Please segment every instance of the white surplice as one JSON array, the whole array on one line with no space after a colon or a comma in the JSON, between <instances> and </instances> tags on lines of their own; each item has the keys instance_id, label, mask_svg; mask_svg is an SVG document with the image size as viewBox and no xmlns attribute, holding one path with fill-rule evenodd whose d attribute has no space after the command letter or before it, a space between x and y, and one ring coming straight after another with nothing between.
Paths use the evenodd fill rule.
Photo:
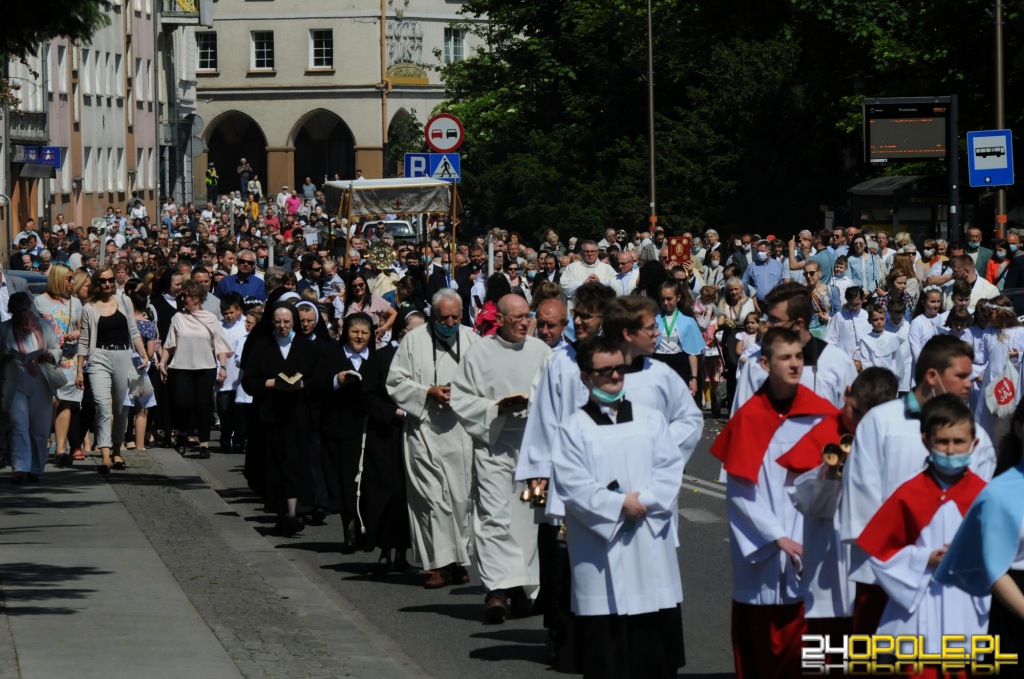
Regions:
<instances>
[{"instance_id":1,"label":"white surplice","mask_svg":"<svg viewBox=\"0 0 1024 679\"><path fill-rule=\"evenodd\" d=\"M910 344L911 362L911 376L915 373L917 360L925 344L929 340L940 332L934 321L921 314L914 318L910 323L910 328L908 338ZM912 376L911 383L911 387L916 386L916 380Z\"/></svg>"},{"instance_id":2,"label":"white surplice","mask_svg":"<svg viewBox=\"0 0 1024 679\"><path fill-rule=\"evenodd\" d=\"M457 342L447 343L442 339L434 340L428 324L412 330L400 343L386 382L389 395L407 415L404 426L404 449L407 490L414 555L426 569L437 569L452 563L469 564L468 548L471 507L470 495L472 474L472 441L450 407L428 398L427 391L431 386L451 384L459 364L452 353L458 353L462 360L470 346L480 339L470 328L460 326Z\"/></svg>"},{"instance_id":3,"label":"white surplice","mask_svg":"<svg viewBox=\"0 0 1024 679\"><path fill-rule=\"evenodd\" d=\"M910 357L909 346L896 335L896 334L884 330L880 333L871 332L860 339L859 352L863 368L874 367L881 367L890 370L902 384L905 374L909 369Z\"/></svg>"},{"instance_id":4,"label":"white surplice","mask_svg":"<svg viewBox=\"0 0 1024 679\"><path fill-rule=\"evenodd\" d=\"M894 636L903 635L923 636L924 652L939 653L942 649L941 639L944 634L964 634L968 640L973 635L984 635L987 631L992 596L974 597L953 585L942 585L931 579L935 570L928 565L929 554L951 542L963 520L955 501L950 500L942 504L912 545L905 546L885 561L869 556L869 562L879 585L887 592L889 599L878 627L877 634Z\"/></svg>"},{"instance_id":5,"label":"white surplice","mask_svg":"<svg viewBox=\"0 0 1024 679\"><path fill-rule=\"evenodd\" d=\"M566 297L571 311L577 289L584 283L589 276L595 275L602 284L613 287L616 280L616 271L609 265L598 260L591 266L580 260L571 263L563 269L559 282L563 293Z\"/></svg>"},{"instance_id":6,"label":"white surplice","mask_svg":"<svg viewBox=\"0 0 1024 679\"><path fill-rule=\"evenodd\" d=\"M852 358L852 351L847 353L833 345L812 337L804 347L805 363L800 383L840 409L844 405L846 387L852 384L858 374ZM737 386L730 414L735 414L743 404L747 402L767 380L768 374L759 364L761 352L757 351L738 369ZM812 344L820 348L820 356L812 357L810 350Z\"/></svg>"},{"instance_id":7,"label":"white surplice","mask_svg":"<svg viewBox=\"0 0 1024 679\"><path fill-rule=\"evenodd\" d=\"M533 522L533 509L519 497L525 485L515 481L515 472L526 424L526 412L499 414L498 401L517 393L528 394L536 373L540 371L551 353L550 348L538 338L528 337L523 342L511 343L496 334L483 339L468 350L452 382L452 409L472 439L475 488L473 519L474 540L481 580L488 591L503 590L522 586L530 593L539 583L539 568L537 556L537 530Z\"/></svg>"},{"instance_id":8,"label":"white surplice","mask_svg":"<svg viewBox=\"0 0 1024 679\"><path fill-rule=\"evenodd\" d=\"M586 411L578 410L560 427L560 443L552 459L558 482L557 491L565 505L569 555L572 568L572 611L580 616L644 614L673 607L682 602L683 596L677 557L674 519L684 464L682 454L663 416L658 411L630 402L632 420L622 422L621 413L616 424L599 424ZM639 492L639 501L647 508L643 522L628 522L621 513L625 494ZM615 481L618 491L607 488Z\"/></svg>"},{"instance_id":9,"label":"white surplice","mask_svg":"<svg viewBox=\"0 0 1024 679\"><path fill-rule=\"evenodd\" d=\"M859 346L860 339L872 331L868 319L868 313L862 308L855 314L848 309L844 308L839 313L832 316L827 328L825 340L841 349L848 355L852 356Z\"/></svg>"},{"instance_id":10,"label":"white surplice","mask_svg":"<svg viewBox=\"0 0 1024 679\"><path fill-rule=\"evenodd\" d=\"M929 453L921 439L920 421L910 416L904 400L898 399L877 406L869 411L858 425L853 448L844 466L840 536L844 542L853 543L884 502L895 492L897 488L924 468ZM980 442L971 457L970 469L987 482L992 479L995 469L995 453L990 438L980 429L976 432ZM875 577L867 563L867 556L857 544L851 544L850 579L866 584L875 584Z\"/></svg>"}]
</instances>

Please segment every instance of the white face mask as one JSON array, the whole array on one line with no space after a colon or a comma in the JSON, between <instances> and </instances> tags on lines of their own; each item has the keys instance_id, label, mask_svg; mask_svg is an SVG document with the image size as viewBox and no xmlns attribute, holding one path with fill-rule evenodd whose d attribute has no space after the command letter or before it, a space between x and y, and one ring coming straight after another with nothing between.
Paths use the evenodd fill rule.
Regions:
<instances>
[{"instance_id":1,"label":"white face mask","mask_svg":"<svg viewBox=\"0 0 1024 679\"><path fill-rule=\"evenodd\" d=\"M924 249L922 254L924 258L929 259L934 255L934 250L932 249Z\"/></svg>"},{"instance_id":2,"label":"white face mask","mask_svg":"<svg viewBox=\"0 0 1024 679\"><path fill-rule=\"evenodd\" d=\"M768 253L763 251L758 251L756 254L757 260L761 262L765 262L768 258Z\"/></svg>"},{"instance_id":3,"label":"white face mask","mask_svg":"<svg viewBox=\"0 0 1024 679\"><path fill-rule=\"evenodd\" d=\"M712 259L710 262L710 267L713 269L718 268L721 262L717 259Z\"/></svg>"}]
</instances>

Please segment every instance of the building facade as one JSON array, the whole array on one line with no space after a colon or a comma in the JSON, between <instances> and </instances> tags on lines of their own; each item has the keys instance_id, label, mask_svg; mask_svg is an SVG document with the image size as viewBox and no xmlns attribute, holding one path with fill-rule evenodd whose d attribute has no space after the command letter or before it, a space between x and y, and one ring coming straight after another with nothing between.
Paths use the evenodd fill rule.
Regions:
<instances>
[{"instance_id":1,"label":"building facade","mask_svg":"<svg viewBox=\"0 0 1024 679\"><path fill-rule=\"evenodd\" d=\"M463 2L448 0L310 0L300 5L276 1L220 0L214 6L212 30L195 29L195 42L198 112L206 124L200 135L206 148L194 163L194 196L204 196L203 180L208 162L214 161L220 177L220 193L242 188L236 171L243 156L261 180L265 195L279 192L282 186L298 187L308 175L317 185L330 178L353 178L357 169L370 179L395 171L384 164L388 130L398 116L413 115L423 124L445 96L438 70L447 61L464 58L473 45L473 36L455 24L466 20L457 13Z\"/></svg>"},{"instance_id":2,"label":"building facade","mask_svg":"<svg viewBox=\"0 0 1024 679\"><path fill-rule=\"evenodd\" d=\"M114 0L108 14L111 23L98 31L86 45L57 39L44 44L24 64L13 62L6 67L12 82L20 85L22 116L5 113L9 144L4 145L7 195L11 198L5 231L0 236L4 252L9 252L11 235L19 232L30 217L39 229L62 213L66 222L87 225L111 205L124 208L135 195L144 202L151 215L157 206L157 119L156 114L154 0Z\"/></svg>"}]
</instances>

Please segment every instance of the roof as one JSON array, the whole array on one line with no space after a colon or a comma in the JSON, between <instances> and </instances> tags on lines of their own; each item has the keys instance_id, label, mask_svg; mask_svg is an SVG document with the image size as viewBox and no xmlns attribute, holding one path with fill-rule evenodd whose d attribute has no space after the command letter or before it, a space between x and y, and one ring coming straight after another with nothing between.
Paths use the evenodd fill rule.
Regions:
<instances>
[{"instance_id":1,"label":"roof","mask_svg":"<svg viewBox=\"0 0 1024 679\"><path fill-rule=\"evenodd\" d=\"M858 196L890 196L900 194L932 193L937 189L941 189L944 178L932 175L915 175L911 176L890 176L875 178L858 184L848 189L849 193Z\"/></svg>"},{"instance_id":2,"label":"roof","mask_svg":"<svg viewBox=\"0 0 1024 679\"><path fill-rule=\"evenodd\" d=\"M432 187L450 184L446 181L425 177L416 178L359 179L339 181L329 181L324 184L325 188L329 187L342 190L355 189L355 190L401 188L424 187Z\"/></svg>"}]
</instances>

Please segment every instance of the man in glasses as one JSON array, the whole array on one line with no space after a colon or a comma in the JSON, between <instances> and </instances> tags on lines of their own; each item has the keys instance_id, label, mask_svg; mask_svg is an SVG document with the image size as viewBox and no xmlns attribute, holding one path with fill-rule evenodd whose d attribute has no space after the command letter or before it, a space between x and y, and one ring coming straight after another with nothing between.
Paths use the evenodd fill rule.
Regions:
<instances>
[{"instance_id":1,"label":"man in glasses","mask_svg":"<svg viewBox=\"0 0 1024 679\"><path fill-rule=\"evenodd\" d=\"M685 664L681 615L682 589L676 551L675 519L685 460L679 453L677 438L659 410L633 402L628 384L629 364L616 338L605 336L589 338L576 346L580 380L589 398L565 423L560 446L553 455L557 494L564 504L572 572L572 606L577 634L587 641L576 669L586 676L672 676ZM628 637L629 644L616 642Z\"/></svg>"},{"instance_id":2,"label":"man in glasses","mask_svg":"<svg viewBox=\"0 0 1024 679\"><path fill-rule=\"evenodd\" d=\"M302 280L298 281L297 292L301 294L304 290L313 289L319 300L325 297L323 289L322 280L323 263L317 255L313 254L305 254L301 260L301 266Z\"/></svg>"},{"instance_id":3,"label":"man in glasses","mask_svg":"<svg viewBox=\"0 0 1024 679\"><path fill-rule=\"evenodd\" d=\"M544 624L548 628L554 643L554 666L556 670L566 672L574 671L573 629L569 603L569 593L562 585L569 569L568 555L564 543L558 539L564 509L549 482L552 473L552 455L560 444L559 426L588 401L588 391L581 381L575 345L599 334L605 310L616 294L612 288L597 282L589 282L580 286L576 293L576 304L571 315L572 341L553 353L532 386L530 408L515 476L516 481L529 483L531 490L539 486L549 494L544 512L536 518L540 524L537 537L540 572L541 596L536 606L544 612Z\"/></svg>"},{"instance_id":4,"label":"man in glasses","mask_svg":"<svg viewBox=\"0 0 1024 679\"><path fill-rule=\"evenodd\" d=\"M796 331L803 343L803 370L801 383L815 393L829 401L838 408L844 405L846 388L856 379L857 372L851 355L828 343L811 335L809 329L813 311L811 298L806 287L795 283L784 283L775 287L765 298L768 326L773 327L784 327ZM767 379L767 372L763 369L759 360L761 354L755 353L737 371L737 386L730 413L734 414L744 403L754 395Z\"/></svg>"},{"instance_id":5,"label":"man in glasses","mask_svg":"<svg viewBox=\"0 0 1024 679\"><path fill-rule=\"evenodd\" d=\"M511 612L529 614L540 582L537 554L537 535L531 505L520 500L521 491L528 489L527 484L514 482L516 466L523 440L529 392L534 379L551 354L550 348L539 339L529 336L530 310L526 300L513 293L499 299L497 305L497 336L486 338L469 347L452 383L451 408L473 441L475 492L473 524L480 577L486 589L484 616L487 623L502 623Z\"/></svg>"},{"instance_id":6,"label":"man in glasses","mask_svg":"<svg viewBox=\"0 0 1024 679\"><path fill-rule=\"evenodd\" d=\"M218 285L216 293L219 298L224 298L229 292L238 292L246 301L255 300L263 303L266 299L266 294L264 281L255 275L256 255L252 250L242 250L237 255L237 260L238 273L224 277Z\"/></svg>"}]
</instances>

